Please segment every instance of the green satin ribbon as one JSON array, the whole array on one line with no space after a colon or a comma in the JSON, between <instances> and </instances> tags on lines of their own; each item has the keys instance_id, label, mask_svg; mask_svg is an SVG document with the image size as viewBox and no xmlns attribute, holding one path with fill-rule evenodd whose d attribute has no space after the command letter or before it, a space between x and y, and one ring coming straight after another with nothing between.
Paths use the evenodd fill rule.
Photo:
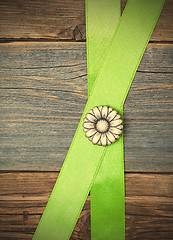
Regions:
<instances>
[{"instance_id":1,"label":"green satin ribbon","mask_svg":"<svg viewBox=\"0 0 173 240\"><path fill-rule=\"evenodd\" d=\"M94 145L84 136L82 124L86 113L95 106L104 105L110 106L117 110L122 117L123 111L123 105L136 71L156 23L164 4L164 0L128 0L126 7L116 29L117 17L113 20L110 19L114 25L107 29L109 35L104 34L106 39L97 43L97 38L92 40L92 33L90 36L90 24L95 24L99 27L97 32L101 35L100 31L104 32L104 30L98 22L97 15L103 13L103 22L110 24L108 19L113 13L112 4L117 3L119 10L119 1L113 1L88 0L87 11L87 43L91 44L89 39L96 42L91 47L95 52L96 62L100 58L97 69L89 64L89 82L91 83L89 89L89 98L62 168L49 200L33 238L35 240L62 240L69 239L88 195L91 189L91 207L92 240L102 239L107 240L116 239L120 240L125 238L124 211L124 175L123 152L123 139L122 137L115 143L110 146L105 147ZM94 62L90 48L87 44L89 49L88 54L89 61ZM91 10L93 15L92 2L96 15L89 19ZM101 56L101 50L98 50L102 48L101 43L104 48ZM119 17L117 9L115 13ZM111 14L109 16L109 9Z\"/></svg>"},{"instance_id":2,"label":"green satin ribbon","mask_svg":"<svg viewBox=\"0 0 173 240\"><path fill-rule=\"evenodd\" d=\"M121 139L115 144L118 144L114 154L108 154L106 155L92 186L90 193L91 199L91 239L107 240L116 239L125 239L125 207L124 176L123 135L122 133ZM96 78L102 67L103 62L109 50L110 45L120 19L121 13L121 0L108 0L105 5L105 0L86 0L86 20L87 52L87 64L88 86L88 97L89 97L92 87ZM123 105L119 111L119 112L123 118Z\"/></svg>"}]
</instances>

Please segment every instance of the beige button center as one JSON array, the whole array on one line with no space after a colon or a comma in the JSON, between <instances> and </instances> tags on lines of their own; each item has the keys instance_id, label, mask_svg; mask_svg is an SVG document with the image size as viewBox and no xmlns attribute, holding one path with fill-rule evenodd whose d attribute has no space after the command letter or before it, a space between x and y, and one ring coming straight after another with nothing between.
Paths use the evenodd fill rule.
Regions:
<instances>
[{"instance_id":1,"label":"beige button center","mask_svg":"<svg viewBox=\"0 0 173 240\"><path fill-rule=\"evenodd\" d=\"M106 120L103 119L99 120L96 124L96 128L99 132L103 133L107 131L109 127L108 124L108 122Z\"/></svg>"}]
</instances>

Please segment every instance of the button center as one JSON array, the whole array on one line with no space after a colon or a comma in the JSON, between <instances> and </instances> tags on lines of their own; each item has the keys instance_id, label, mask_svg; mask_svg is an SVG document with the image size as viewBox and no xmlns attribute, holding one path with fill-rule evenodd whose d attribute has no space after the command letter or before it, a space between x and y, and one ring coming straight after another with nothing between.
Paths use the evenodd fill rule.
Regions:
<instances>
[{"instance_id":1,"label":"button center","mask_svg":"<svg viewBox=\"0 0 173 240\"><path fill-rule=\"evenodd\" d=\"M99 120L96 124L96 128L99 132L103 133L108 131L109 126L107 121L104 119Z\"/></svg>"}]
</instances>

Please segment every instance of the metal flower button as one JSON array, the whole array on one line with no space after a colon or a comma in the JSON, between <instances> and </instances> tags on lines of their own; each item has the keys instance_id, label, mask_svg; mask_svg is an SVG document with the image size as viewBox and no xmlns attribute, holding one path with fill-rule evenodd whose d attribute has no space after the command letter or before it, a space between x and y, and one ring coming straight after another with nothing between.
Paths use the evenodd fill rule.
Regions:
<instances>
[{"instance_id":1,"label":"metal flower button","mask_svg":"<svg viewBox=\"0 0 173 240\"><path fill-rule=\"evenodd\" d=\"M84 123L83 124L85 135L93 144L98 144L96 145L103 146L110 145L116 141L120 136L121 135L123 126L122 125L122 119L120 119L120 115L115 110L110 107L106 106L98 106L100 107L95 107L87 113L84 119Z\"/></svg>"}]
</instances>

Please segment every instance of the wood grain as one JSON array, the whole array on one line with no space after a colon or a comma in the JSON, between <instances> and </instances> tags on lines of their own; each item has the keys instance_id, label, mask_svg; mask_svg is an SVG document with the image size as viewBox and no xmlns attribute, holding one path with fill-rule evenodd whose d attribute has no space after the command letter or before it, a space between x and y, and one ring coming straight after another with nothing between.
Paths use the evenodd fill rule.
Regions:
<instances>
[{"instance_id":1,"label":"wood grain","mask_svg":"<svg viewBox=\"0 0 173 240\"><path fill-rule=\"evenodd\" d=\"M76 43L76 41L86 41L85 24L85 11L84 0L29 0L25 1L17 0L0 1L0 93L1 97L0 108L1 143L0 148L1 155L0 162L0 169L40 169L55 170L61 168L87 100L87 84L86 51L85 43ZM171 171L173 171L172 109L172 98L173 94L172 81L173 48L171 42L173 38L173 0L167 0L150 41L163 43L161 44L149 44L139 67L124 107L125 155L125 170L131 172L125 174L126 186L126 240L167 240L173 238L173 205L172 196L173 190L172 186L173 180ZM31 240L59 173L58 171L15 171L5 170L0 172L0 240ZM90 197L88 197L73 233L71 240L90 240ZM126 0L122 0L122 11L125 6ZM7 44L1 42L20 41ZM142 173L144 171L151 171L156 173ZM61 41L69 41L56 43L50 41ZM137 170L141 173L131 173ZM157 173L164 171L168 173Z\"/></svg>"},{"instance_id":2,"label":"wood grain","mask_svg":"<svg viewBox=\"0 0 173 240\"><path fill-rule=\"evenodd\" d=\"M138 174L126 173L125 179L126 185L126 239L130 240L157 239L159 240L172 239L173 233L173 212L172 187L173 181L172 174ZM0 184L1 188L0 193L0 239L4 240L31 239L48 200L55 182L58 176L58 172L0 172ZM90 197L88 197L73 233L71 239L75 240L79 239L90 240Z\"/></svg>"},{"instance_id":3,"label":"wood grain","mask_svg":"<svg viewBox=\"0 0 173 240\"><path fill-rule=\"evenodd\" d=\"M85 0L51 0L47 1L43 0L29 0L25 1L17 0L8 0L4 1L0 0L0 41L15 40L21 40L44 39L62 40L85 41L86 37L85 30ZM173 41L173 0L167 0L164 7L159 20L150 40L152 41ZM124 8L126 1L124 0L122 2L122 9Z\"/></svg>"},{"instance_id":4,"label":"wood grain","mask_svg":"<svg viewBox=\"0 0 173 240\"><path fill-rule=\"evenodd\" d=\"M85 43L9 43L11 44L0 44L0 57L1 65L0 69L1 95L1 101L0 105L1 111L0 117L1 125L1 150L0 169L47 169L51 170L60 169L65 158L87 100L87 83L86 52ZM173 165L172 160L173 156L172 125L172 98L173 94L172 81L172 57L173 49L171 44L150 44L147 49L137 72L124 107L124 119L125 167L127 171L169 171L173 170Z\"/></svg>"}]
</instances>

